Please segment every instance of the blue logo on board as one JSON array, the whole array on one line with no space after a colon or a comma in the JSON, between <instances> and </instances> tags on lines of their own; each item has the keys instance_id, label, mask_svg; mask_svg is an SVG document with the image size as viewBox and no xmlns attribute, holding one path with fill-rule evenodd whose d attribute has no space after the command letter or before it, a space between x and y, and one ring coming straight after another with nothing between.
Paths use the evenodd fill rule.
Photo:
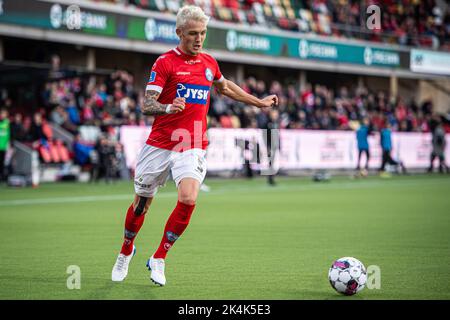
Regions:
<instances>
[{"instance_id":1,"label":"blue logo on board","mask_svg":"<svg viewBox=\"0 0 450 320\"><path fill-rule=\"evenodd\" d=\"M176 97L183 97L186 99L186 103L199 104L206 105L208 98L210 87L208 86L192 85L194 84L177 83L177 90Z\"/></svg>"}]
</instances>

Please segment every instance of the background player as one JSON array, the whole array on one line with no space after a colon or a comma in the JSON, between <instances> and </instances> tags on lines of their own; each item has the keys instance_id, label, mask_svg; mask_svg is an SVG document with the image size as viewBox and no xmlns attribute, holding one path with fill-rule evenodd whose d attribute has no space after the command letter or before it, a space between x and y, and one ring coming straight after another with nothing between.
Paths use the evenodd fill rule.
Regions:
<instances>
[{"instance_id":1,"label":"background player","mask_svg":"<svg viewBox=\"0 0 450 320\"><path fill-rule=\"evenodd\" d=\"M427 172L433 172L433 164L436 157L439 159L439 173L445 173L443 172L449 173L449 169L445 162L445 154L446 142L445 131L442 125L442 121L440 116L435 115L430 123L430 127L432 135L432 151L430 157L430 165Z\"/></svg>"},{"instance_id":2,"label":"background player","mask_svg":"<svg viewBox=\"0 0 450 320\"><path fill-rule=\"evenodd\" d=\"M224 78L215 59L201 50L206 36L207 24L209 19L199 7L185 6L178 11L176 22L176 33L180 40L179 46L160 56L153 65L146 91L142 111L144 115L156 115L150 136L138 157L134 182L136 195L126 214L124 243L112 271L112 281L123 281L128 274L128 266L135 252L134 240L144 221L145 215L159 186L164 185L171 171L178 190L178 201L166 224L161 242L155 253L148 260L147 265L151 272L150 280L162 286L166 284L166 279L164 274L166 254L187 227L195 206L199 188L206 174L206 119L209 103L210 86L214 83L220 93L240 102L262 108L277 105L279 100L275 94L260 99L247 93L234 83Z\"/></svg>"},{"instance_id":3,"label":"background player","mask_svg":"<svg viewBox=\"0 0 450 320\"><path fill-rule=\"evenodd\" d=\"M356 171L360 171L360 165L361 159L363 152L366 156L366 160L364 168L360 173L362 176L366 176L368 172L368 166L370 158L369 145L368 141L368 137L371 133L369 118L365 117L356 132L358 151L358 159Z\"/></svg>"},{"instance_id":4,"label":"background player","mask_svg":"<svg viewBox=\"0 0 450 320\"><path fill-rule=\"evenodd\" d=\"M392 165L397 167L400 166L404 174L407 174L407 170L402 161L397 161L393 159L391 155L392 147L391 127L390 123L386 119L385 126L380 133L380 141L382 149L382 164L380 170L381 174L385 174L385 168L386 164Z\"/></svg>"}]
</instances>

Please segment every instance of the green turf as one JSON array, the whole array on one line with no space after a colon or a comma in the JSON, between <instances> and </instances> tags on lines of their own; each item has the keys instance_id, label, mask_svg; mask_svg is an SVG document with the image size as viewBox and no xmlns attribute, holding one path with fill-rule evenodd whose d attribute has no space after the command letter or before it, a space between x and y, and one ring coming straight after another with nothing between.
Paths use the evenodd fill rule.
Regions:
<instances>
[{"instance_id":1,"label":"green turf","mask_svg":"<svg viewBox=\"0 0 450 320\"><path fill-rule=\"evenodd\" d=\"M166 264L167 287L159 288L150 282L145 263L160 241L164 224L176 201L176 191L172 183L160 190L147 216L146 221L136 241L138 251L131 264L128 277L123 283L111 283L110 274L122 241L124 215L132 197L133 187L131 182L122 182L114 185L71 183L45 184L36 189L16 189L0 187L0 299L450 299L450 180L448 176L424 175L383 179L376 177L361 179L338 178L326 183L314 183L308 178L279 178L277 187L268 187L263 179L248 180L207 180L213 191L201 193L190 226L169 253ZM367 266L378 265L381 269L381 289L365 290L352 297L339 296L328 284L327 273L332 261L343 256L355 256ZM69 290L66 286L68 265L78 265L81 269L81 290Z\"/></svg>"}]
</instances>

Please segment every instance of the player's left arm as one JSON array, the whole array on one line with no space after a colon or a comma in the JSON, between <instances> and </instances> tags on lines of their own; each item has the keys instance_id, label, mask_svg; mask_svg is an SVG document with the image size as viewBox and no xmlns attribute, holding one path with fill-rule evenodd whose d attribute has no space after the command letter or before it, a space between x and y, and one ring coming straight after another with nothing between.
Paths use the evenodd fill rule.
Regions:
<instances>
[{"instance_id":1,"label":"player's left arm","mask_svg":"<svg viewBox=\"0 0 450 320\"><path fill-rule=\"evenodd\" d=\"M216 81L215 85L220 93L235 100L249 105L253 105L260 108L278 106L278 97L275 95L270 95L261 99L249 94L233 82L224 78L220 81Z\"/></svg>"}]
</instances>

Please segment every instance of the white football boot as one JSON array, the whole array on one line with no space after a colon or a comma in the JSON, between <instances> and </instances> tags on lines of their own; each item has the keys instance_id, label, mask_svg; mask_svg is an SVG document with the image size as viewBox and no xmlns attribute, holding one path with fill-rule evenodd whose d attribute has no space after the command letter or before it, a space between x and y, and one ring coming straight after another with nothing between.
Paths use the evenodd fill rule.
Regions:
<instances>
[{"instance_id":1,"label":"white football boot","mask_svg":"<svg viewBox=\"0 0 450 320\"><path fill-rule=\"evenodd\" d=\"M123 281L126 277L128 273L128 270L129 264L133 256L134 256L136 252L136 248L133 244L133 250L131 254L127 256L121 253L118 256L115 264L112 271L112 281L119 282Z\"/></svg>"},{"instance_id":2,"label":"white football boot","mask_svg":"<svg viewBox=\"0 0 450 320\"><path fill-rule=\"evenodd\" d=\"M166 284L166 278L164 273L165 265L165 260L163 259L156 259L151 256L147 262L147 266L150 271L151 269L151 274L150 278L154 283L158 285L163 286Z\"/></svg>"}]
</instances>

